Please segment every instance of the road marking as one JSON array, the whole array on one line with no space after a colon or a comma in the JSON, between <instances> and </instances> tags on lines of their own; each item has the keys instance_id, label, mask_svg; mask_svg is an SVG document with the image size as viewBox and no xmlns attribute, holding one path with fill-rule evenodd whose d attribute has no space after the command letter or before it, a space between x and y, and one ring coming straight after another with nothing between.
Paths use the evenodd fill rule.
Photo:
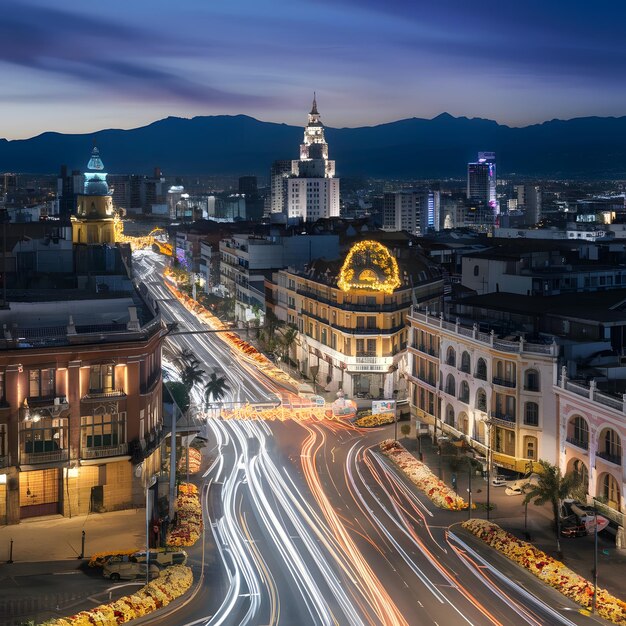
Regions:
<instances>
[{"instance_id":1,"label":"road marking","mask_svg":"<svg viewBox=\"0 0 626 626\"><path fill-rule=\"evenodd\" d=\"M71 575L82 574L82 572L80 571L70 571L68 572L53 572L52 575Z\"/></svg>"}]
</instances>

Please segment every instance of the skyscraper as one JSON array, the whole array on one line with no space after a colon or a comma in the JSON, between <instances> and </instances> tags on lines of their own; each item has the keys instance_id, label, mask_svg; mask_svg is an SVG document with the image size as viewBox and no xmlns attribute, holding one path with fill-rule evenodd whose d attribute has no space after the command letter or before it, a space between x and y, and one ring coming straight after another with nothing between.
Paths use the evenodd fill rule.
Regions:
<instances>
[{"instance_id":1,"label":"skyscraper","mask_svg":"<svg viewBox=\"0 0 626 626\"><path fill-rule=\"evenodd\" d=\"M487 205L496 213L498 212L496 193L496 161L494 152L479 152L477 161L472 163L468 163L467 174L467 198L472 200L481 202Z\"/></svg>"},{"instance_id":2,"label":"skyscraper","mask_svg":"<svg viewBox=\"0 0 626 626\"><path fill-rule=\"evenodd\" d=\"M419 189L415 190L407 189L398 191L385 193L383 199L383 229L391 231L406 231L412 234L425 234L429 229L437 231L440 229L440 192L427 189Z\"/></svg>"},{"instance_id":3,"label":"skyscraper","mask_svg":"<svg viewBox=\"0 0 626 626\"><path fill-rule=\"evenodd\" d=\"M338 216L340 212L339 189L339 179L335 178L335 161L328 159L328 145L325 140L324 133L324 127L320 119L315 96L314 96L312 108L308 116L308 123L304 130L304 140L300 147L300 159L292 161L291 177L287 179L287 217L304 221L316 221L317 219Z\"/></svg>"},{"instance_id":4,"label":"skyscraper","mask_svg":"<svg viewBox=\"0 0 626 626\"><path fill-rule=\"evenodd\" d=\"M272 165L270 174L271 196L271 213L286 213L287 184L287 180L291 174L292 166L291 160L275 160Z\"/></svg>"}]
</instances>

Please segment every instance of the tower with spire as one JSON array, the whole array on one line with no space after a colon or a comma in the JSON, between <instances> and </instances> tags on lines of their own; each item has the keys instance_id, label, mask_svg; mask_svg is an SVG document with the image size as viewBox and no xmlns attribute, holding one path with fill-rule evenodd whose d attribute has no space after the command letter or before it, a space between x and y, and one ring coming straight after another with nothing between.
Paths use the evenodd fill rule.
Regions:
<instances>
[{"instance_id":1,"label":"tower with spire","mask_svg":"<svg viewBox=\"0 0 626 626\"><path fill-rule=\"evenodd\" d=\"M314 93L311 110L308 115L308 121L304 131L303 142L300 146L300 159L292 161L291 176L288 180L287 190L286 209L288 219L298 219L302 221L316 221L317 219L338 216L340 211L339 198L339 179L335 178L335 161L329 159L328 145L325 139L324 131L317 105L316 94Z\"/></svg>"},{"instance_id":2,"label":"tower with spire","mask_svg":"<svg viewBox=\"0 0 626 626\"><path fill-rule=\"evenodd\" d=\"M77 196L76 214L71 218L73 244L96 244L115 243L115 232L113 204L107 181L107 176L98 148L94 145L84 176L84 186L83 193Z\"/></svg>"}]
</instances>

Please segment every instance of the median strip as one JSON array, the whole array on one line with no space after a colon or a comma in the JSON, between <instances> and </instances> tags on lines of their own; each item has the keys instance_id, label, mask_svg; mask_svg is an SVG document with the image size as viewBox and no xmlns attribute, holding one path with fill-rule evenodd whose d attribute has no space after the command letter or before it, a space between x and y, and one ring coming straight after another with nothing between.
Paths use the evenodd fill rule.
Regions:
<instances>
[{"instance_id":1,"label":"median strip","mask_svg":"<svg viewBox=\"0 0 626 626\"><path fill-rule=\"evenodd\" d=\"M463 527L511 560L525 568L541 580L587 609L592 608L594 589L592 583L568 568L561 562L551 557L531 544L522 540L507 532L497 525L486 520L472 519L462 523ZM604 589L597 588L597 613L602 617L622 626L626 626L626 603L612 595Z\"/></svg>"}]
</instances>

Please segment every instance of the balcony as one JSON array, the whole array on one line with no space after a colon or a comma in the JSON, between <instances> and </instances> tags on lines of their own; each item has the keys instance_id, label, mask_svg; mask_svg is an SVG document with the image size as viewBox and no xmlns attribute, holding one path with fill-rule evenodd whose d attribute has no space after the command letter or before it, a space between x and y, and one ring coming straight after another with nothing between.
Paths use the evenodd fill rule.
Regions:
<instances>
[{"instance_id":1,"label":"balcony","mask_svg":"<svg viewBox=\"0 0 626 626\"><path fill-rule=\"evenodd\" d=\"M598 457L613 464L621 466L622 462L621 455L614 454L607 451L599 451L595 453L597 458Z\"/></svg>"},{"instance_id":2,"label":"balcony","mask_svg":"<svg viewBox=\"0 0 626 626\"><path fill-rule=\"evenodd\" d=\"M107 446L101 446L85 448L81 448L81 458L86 459L95 459L118 456L123 456L128 454L128 443L123 443L123 444Z\"/></svg>"},{"instance_id":3,"label":"balcony","mask_svg":"<svg viewBox=\"0 0 626 626\"><path fill-rule=\"evenodd\" d=\"M567 437L566 442L572 445L585 450L588 450L589 445L588 440L583 440L573 437Z\"/></svg>"},{"instance_id":4,"label":"balcony","mask_svg":"<svg viewBox=\"0 0 626 626\"><path fill-rule=\"evenodd\" d=\"M120 398L122 399L127 397L126 393L123 390L113 389L111 390L90 390L86 395L81 398L81 401L87 402L92 401L98 401L104 399L113 399Z\"/></svg>"},{"instance_id":5,"label":"balcony","mask_svg":"<svg viewBox=\"0 0 626 626\"><path fill-rule=\"evenodd\" d=\"M494 425L509 428L515 428L516 422L515 416L497 411L490 413L490 418L493 424Z\"/></svg>"},{"instance_id":6,"label":"balcony","mask_svg":"<svg viewBox=\"0 0 626 626\"><path fill-rule=\"evenodd\" d=\"M69 450L66 448L51 451L33 452L26 452L22 451L20 455L20 461L22 465L30 465L51 463L68 461L69 455Z\"/></svg>"},{"instance_id":7,"label":"balcony","mask_svg":"<svg viewBox=\"0 0 626 626\"><path fill-rule=\"evenodd\" d=\"M437 357L438 355L436 349L429 347L428 347L423 344L414 344L412 345L413 349L414 349L430 356Z\"/></svg>"},{"instance_id":8,"label":"balcony","mask_svg":"<svg viewBox=\"0 0 626 626\"><path fill-rule=\"evenodd\" d=\"M515 388L516 386L516 381L497 377L493 377L492 382L494 383L493 384L508 388Z\"/></svg>"}]
</instances>

